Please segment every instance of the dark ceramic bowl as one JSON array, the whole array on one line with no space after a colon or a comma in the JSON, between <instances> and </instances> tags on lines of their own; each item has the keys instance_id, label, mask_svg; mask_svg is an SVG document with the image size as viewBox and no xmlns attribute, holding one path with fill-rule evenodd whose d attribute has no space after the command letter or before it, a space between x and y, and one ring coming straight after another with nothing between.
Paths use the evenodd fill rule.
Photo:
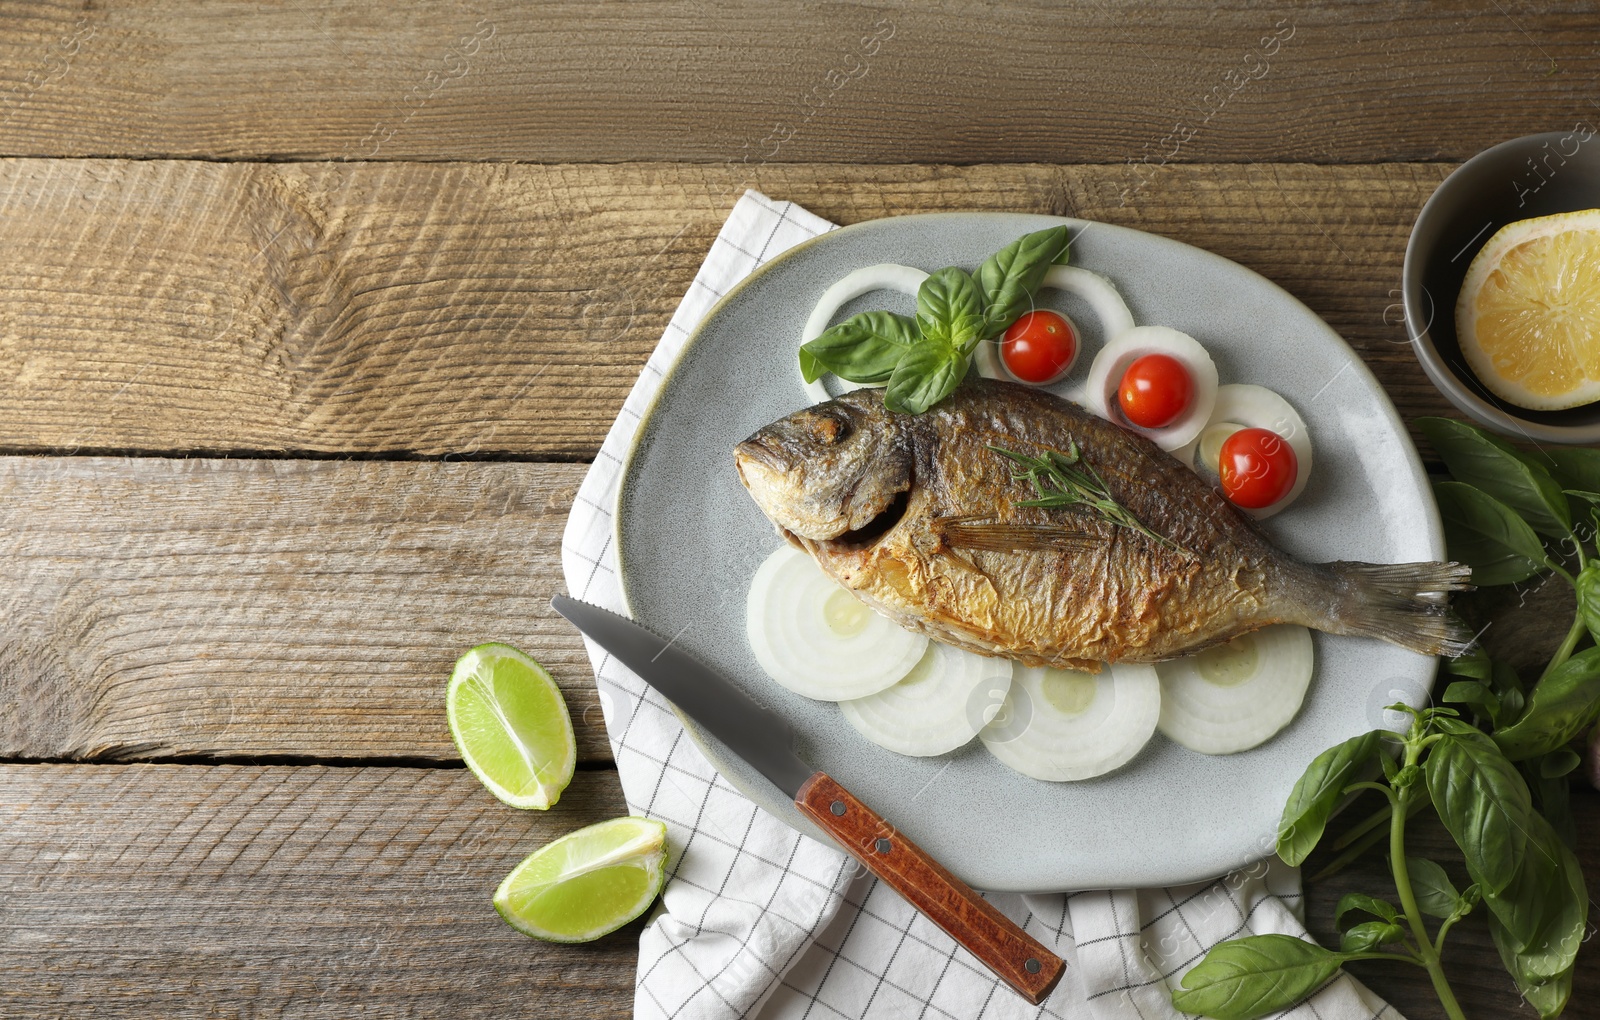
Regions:
<instances>
[{"instance_id":1,"label":"dark ceramic bowl","mask_svg":"<svg viewBox=\"0 0 1600 1020\"><path fill-rule=\"evenodd\" d=\"M1455 327L1455 308L1463 279L1473 258L1493 234L1508 223L1534 217L1600 207L1600 140L1594 127L1585 122L1570 131L1535 134L1505 142L1476 155L1451 174L1426 202L1413 228L1405 254L1402 285L1405 316L1414 351L1428 377L1457 408L1486 427L1514 437L1567 444L1600 444L1600 402L1558 411L1535 411L1516 407L1493 395L1473 373L1460 352Z\"/></svg>"}]
</instances>

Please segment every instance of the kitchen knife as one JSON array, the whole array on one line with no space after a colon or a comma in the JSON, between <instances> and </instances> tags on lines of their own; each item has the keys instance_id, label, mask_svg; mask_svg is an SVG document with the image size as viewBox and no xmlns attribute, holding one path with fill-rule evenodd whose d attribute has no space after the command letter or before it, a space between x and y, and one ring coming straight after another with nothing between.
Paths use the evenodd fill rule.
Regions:
<instances>
[{"instance_id":1,"label":"kitchen knife","mask_svg":"<svg viewBox=\"0 0 1600 1020\"><path fill-rule=\"evenodd\" d=\"M1063 962L822 771L812 769L793 752L794 731L782 718L758 704L738 687L667 640L627 618L559 594L551 600L556 611L639 676L791 798L802 813L1032 1004L1041 1004L1064 974Z\"/></svg>"}]
</instances>

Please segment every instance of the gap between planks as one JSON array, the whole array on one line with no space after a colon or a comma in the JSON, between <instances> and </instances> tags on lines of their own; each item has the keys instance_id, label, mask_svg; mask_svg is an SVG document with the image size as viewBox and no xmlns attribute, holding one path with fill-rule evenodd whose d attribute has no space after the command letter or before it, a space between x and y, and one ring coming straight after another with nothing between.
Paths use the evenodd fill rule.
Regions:
<instances>
[{"instance_id":1,"label":"gap between planks","mask_svg":"<svg viewBox=\"0 0 1600 1020\"><path fill-rule=\"evenodd\" d=\"M171 0L9 5L0 15L0 66L15 69L0 112L7 148L54 156L115 154L284 159L508 159L544 162L652 160L738 163L779 158L792 162L1236 161L1368 162L1385 159L1462 158L1513 135L1593 121L1592 85L1600 73L1593 8L1574 3L1494 9L1464 0L1422 5L1310 4L1271 10L1239 0L1130 6L1093 0L1017 0L1003 5L883 3L782 7L746 0L704 7L651 0L622 7L484 0L471 7L376 8L356 0L215 10Z\"/></svg>"},{"instance_id":2,"label":"gap between planks","mask_svg":"<svg viewBox=\"0 0 1600 1020\"><path fill-rule=\"evenodd\" d=\"M937 210L992 209L1070 215L1153 231L1214 251L1264 274L1301 299L1347 337L1407 416L1449 410L1415 362L1397 311L1400 263L1410 223L1448 168L1433 163L1328 168L1301 164L1166 166L1146 178L1124 166L583 165L431 164L225 164L169 161L0 160L0 242L11 255L0 267L0 449L22 453L221 451L262 456L353 456L584 460L594 453L736 198L748 186L801 204L838 223Z\"/></svg>"},{"instance_id":3,"label":"gap between planks","mask_svg":"<svg viewBox=\"0 0 1600 1020\"><path fill-rule=\"evenodd\" d=\"M584 468L577 465L197 460L0 457L0 539L0 757L50 759L248 758L268 754L310 759L458 759L443 714L444 687L455 659L472 645L496 639L518 645L546 665L564 690L583 761L609 761L601 704L581 640L549 607L549 596L565 588L558 559L562 530Z\"/></svg>"}]
</instances>

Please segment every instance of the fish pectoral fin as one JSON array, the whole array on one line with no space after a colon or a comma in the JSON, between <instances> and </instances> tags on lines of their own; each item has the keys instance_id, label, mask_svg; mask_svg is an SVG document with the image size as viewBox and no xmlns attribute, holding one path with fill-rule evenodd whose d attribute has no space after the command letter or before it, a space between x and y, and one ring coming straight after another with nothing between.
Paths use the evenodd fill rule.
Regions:
<instances>
[{"instance_id":1,"label":"fish pectoral fin","mask_svg":"<svg viewBox=\"0 0 1600 1020\"><path fill-rule=\"evenodd\" d=\"M1098 544L1102 539L1093 533L1056 524L981 523L961 518L936 519L946 543L949 547L989 551L1017 551L1082 549Z\"/></svg>"}]
</instances>

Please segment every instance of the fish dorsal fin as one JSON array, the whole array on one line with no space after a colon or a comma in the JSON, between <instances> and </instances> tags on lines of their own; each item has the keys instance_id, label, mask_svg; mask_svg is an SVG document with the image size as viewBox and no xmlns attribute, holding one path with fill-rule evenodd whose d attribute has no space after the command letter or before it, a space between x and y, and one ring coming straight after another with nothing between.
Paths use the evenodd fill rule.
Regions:
<instances>
[{"instance_id":1,"label":"fish dorsal fin","mask_svg":"<svg viewBox=\"0 0 1600 1020\"><path fill-rule=\"evenodd\" d=\"M1074 550L1088 548L1101 543L1104 538L1092 532L1059 524L1004 523L964 517L935 518L947 546L984 551Z\"/></svg>"}]
</instances>

